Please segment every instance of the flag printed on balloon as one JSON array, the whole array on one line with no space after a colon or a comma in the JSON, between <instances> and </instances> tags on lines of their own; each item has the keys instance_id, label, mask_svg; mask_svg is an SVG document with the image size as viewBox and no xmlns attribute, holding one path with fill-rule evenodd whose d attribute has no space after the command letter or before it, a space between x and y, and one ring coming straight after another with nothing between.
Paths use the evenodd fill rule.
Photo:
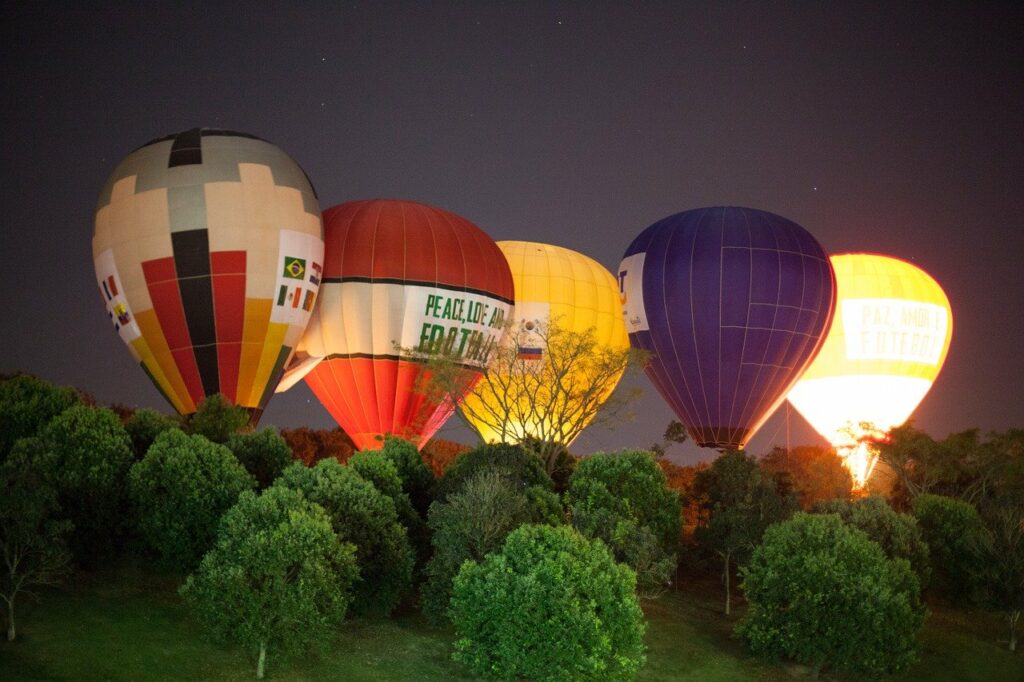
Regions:
<instances>
[{"instance_id":1,"label":"flag printed on balloon","mask_svg":"<svg viewBox=\"0 0 1024 682\"><path fill-rule=\"evenodd\" d=\"M835 298L834 273L825 251L809 232L791 220L763 211L732 206L690 210L661 219L642 232L627 249L618 272L626 328L632 345L652 354L645 371L698 445L723 449L740 449L786 397L787 392L816 355L832 315Z\"/></svg>"},{"instance_id":2,"label":"flag printed on balloon","mask_svg":"<svg viewBox=\"0 0 1024 682\"><path fill-rule=\"evenodd\" d=\"M543 362L547 348L546 331L552 322L562 331L573 333L592 331L598 347L622 350L629 348L615 276L596 261L580 253L554 245L521 241L499 241L498 245L511 268L515 292L514 323L511 330L517 344L516 361ZM485 442L517 442L529 437L544 439L560 434L558 428L538 412L530 397L534 390L522 384L535 377L542 381L549 379L542 371L527 372L513 380L498 380L493 384L483 381L466 397L460 407L463 416ZM583 400L605 402L621 375L621 371L603 396L588 395L558 406L562 418L578 425L580 414L589 410L579 403ZM586 381L590 368L586 358L578 358L565 380L567 384ZM515 409L502 408L519 402ZM592 416L581 423L584 427Z\"/></svg>"},{"instance_id":3,"label":"flag printed on balloon","mask_svg":"<svg viewBox=\"0 0 1024 682\"><path fill-rule=\"evenodd\" d=\"M320 300L298 350L297 360L277 390L285 390L302 376L329 413L362 450L382 447L381 435L392 434L414 441L421 448L453 412L455 404L428 396L421 388L425 368L415 355L439 352L456 359L465 372L458 382L468 387L477 380L491 353L504 336L513 301L513 283L507 262L493 240L471 222L448 211L409 201L371 200L346 203L324 211L326 251Z\"/></svg>"},{"instance_id":4,"label":"flag printed on balloon","mask_svg":"<svg viewBox=\"0 0 1024 682\"><path fill-rule=\"evenodd\" d=\"M877 457L863 441L864 436L878 437L906 421L929 391L947 356L952 336L952 316L949 301L939 284L919 267L905 261L884 255L857 253L832 256L839 297L835 315L821 351L787 397L800 414L838 450L857 485L863 487L871 473Z\"/></svg>"},{"instance_id":5,"label":"flag printed on balloon","mask_svg":"<svg viewBox=\"0 0 1024 682\"><path fill-rule=\"evenodd\" d=\"M115 330L158 389L180 414L191 414L205 397L220 393L258 419L310 317L318 293L323 257L322 228L317 197L303 170L279 148L251 135L219 130L195 129L149 142L125 157L105 183L96 209L93 254L98 286Z\"/></svg>"}]
</instances>

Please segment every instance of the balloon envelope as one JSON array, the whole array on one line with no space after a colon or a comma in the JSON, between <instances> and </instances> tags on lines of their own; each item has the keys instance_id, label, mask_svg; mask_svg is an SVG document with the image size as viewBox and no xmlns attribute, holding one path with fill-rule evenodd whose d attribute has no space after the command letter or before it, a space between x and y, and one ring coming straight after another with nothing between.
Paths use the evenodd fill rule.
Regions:
<instances>
[{"instance_id":1,"label":"balloon envelope","mask_svg":"<svg viewBox=\"0 0 1024 682\"><path fill-rule=\"evenodd\" d=\"M547 349L543 330L553 321L561 331L579 333L592 330L597 345L622 351L630 346L624 325L616 280L603 266L585 255L554 245L520 241L499 241L498 245L510 266L515 291L515 305L512 332L519 335L519 362L530 363L543 362ZM510 395L519 383L533 375L528 372L494 384L508 388L501 396L494 395L494 385L482 381L460 406L461 413L485 442L517 442L527 437L543 438L552 436L558 429L550 423L540 423L543 418L527 405L505 410L498 405L510 405L520 400L529 401L526 396ZM565 381L571 383L586 379L586 359L581 358ZM560 405L560 411L578 415L579 405ZM587 399L606 400L614 387L614 381L606 393L600 396L587 395Z\"/></svg>"},{"instance_id":2,"label":"balloon envelope","mask_svg":"<svg viewBox=\"0 0 1024 682\"><path fill-rule=\"evenodd\" d=\"M619 268L619 280L630 343L651 353L646 373L686 427L692 439L701 446L740 449L782 401L789 389L816 354L834 307L834 276L826 253L810 233L792 221L764 211L745 208L717 207L691 210L664 218L647 228L630 245Z\"/></svg>"},{"instance_id":3,"label":"balloon envelope","mask_svg":"<svg viewBox=\"0 0 1024 682\"><path fill-rule=\"evenodd\" d=\"M855 446L858 436L865 435L860 423L870 423L873 431L881 434L905 422L930 389L945 360L952 336L952 316L949 301L938 283L920 268L897 258L875 254L857 253L832 256L838 295L835 315L820 353L787 396L799 413L845 457L856 482L862 486L870 473L874 458L864 448Z\"/></svg>"},{"instance_id":4,"label":"balloon envelope","mask_svg":"<svg viewBox=\"0 0 1024 682\"><path fill-rule=\"evenodd\" d=\"M501 340L513 300L513 285L507 262L493 240L469 221L447 211L409 201L373 200L348 202L324 212L326 251L321 301L299 348L304 356L323 359L305 374L307 384L332 416L362 450L382 447L381 435L394 434L423 445L455 410L452 402L435 399L421 389L424 367L408 351L427 352L441 348L458 357L465 372L461 380L467 386L477 379L491 349Z\"/></svg>"},{"instance_id":5,"label":"balloon envelope","mask_svg":"<svg viewBox=\"0 0 1024 682\"><path fill-rule=\"evenodd\" d=\"M101 193L95 215L93 255L100 291L116 331L158 389L180 414L192 413L205 396L220 393L258 418L308 320L318 293L318 271L323 261L322 231L317 198L303 170L279 148L245 133L194 129L150 142L128 155L112 173Z\"/></svg>"}]
</instances>

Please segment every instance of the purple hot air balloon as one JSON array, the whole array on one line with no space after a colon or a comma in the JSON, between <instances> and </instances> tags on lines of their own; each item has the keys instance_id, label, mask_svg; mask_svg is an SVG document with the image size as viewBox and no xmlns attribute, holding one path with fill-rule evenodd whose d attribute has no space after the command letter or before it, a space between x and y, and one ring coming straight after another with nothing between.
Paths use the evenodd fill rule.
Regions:
<instances>
[{"instance_id":1,"label":"purple hot air balloon","mask_svg":"<svg viewBox=\"0 0 1024 682\"><path fill-rule=\"evenodd\" d=\"M652 353L645 371L698 445L723 449L740 449L777 407L817 353L831 319L835 303L835 277L829 258L815 238L800 225L772 213L748 208L718 207L686 211L664 218L644 230L629 246L619 267L619 283L631 345Z\"/></svg>"}]
</instances>

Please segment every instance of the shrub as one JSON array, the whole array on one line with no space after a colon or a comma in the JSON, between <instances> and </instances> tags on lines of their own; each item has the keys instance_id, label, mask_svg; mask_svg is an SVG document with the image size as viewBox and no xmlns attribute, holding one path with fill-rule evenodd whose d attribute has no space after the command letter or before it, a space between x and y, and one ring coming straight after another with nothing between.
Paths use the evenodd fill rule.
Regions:
<instances>
[{"instance_id":1,"label":"shrub","mask_svg":"<svg viewBox=\"0 0 1024 682\"><path fill-rule=\"evenodd\" d=\"M849 500L853 482L849 472L842 460L833 449L819 446L799 446L789 450L777 446L759 460L761 468L779 481L786 479L796 494L801 508L808 511L815 503L834 499Z\"/></svg>"},{"instance_id":2,"label":"shrub","mask_svg":"<svg viewBox=\"0 0 1024 682\"><path fill-rule=\"evenodd\" d=\"M934 572L931 584L935 591L961 603L974 603L982 599L978 577L981 572L978 565L985 540L985 528L977 510L966 502L938 495L922 494L913 499L912 514L917 519L924 540L928 546Z\"/></svg>"},{"instance_id":3,"label":"shrub","mask_svg":"<svg viewBox=\"0 0 1024 682\"><path fill-rule=\"evenodd\" d=\"M135 410L130 417L123 423L130 437L136 461L142 459L158 435L170 429L180 428L182 422L177 418L166 415L151 409L143 409Z\"/></svg>"},{"instance_id":4,"label":"shrub","mask_svg":"<svg viewBox=\"0 0 1024 682\"><path fill-rule=\"evenodd\" d=\"M132 466L128 476L129 492L135 509L141 534L169 565L192 569L214 542L219 521L224 512L235 504L241 491L253 489L255 482L227 448L211 442L201 435L189 436L177 429L160 433L141 461Z\"/></svg>"},{"instance_id":5,"label":"shrub","mask_svg":"<svg viewBox=\"0 0 1024 682\"><path fill-rule=\"evenodd\" d=\"M426 566L427 580L422 589L423 611L435 623L441 623L446 615L451 593L452 582L465 560L482 560L487 554L500 548L508 534L525 523L551 520L551 504L558 504L558 499L550 492L536 485L525 492L518 490L513 483L496 471L481 471L467 482L445 502L438 502L431 507L428 522L433 534L434 555Z\"/></svg>"},{"instance_id":6,"label":"shrub","mask_svg":"<svg viewBox=\"0 0 1024 682\"><path fill-rule=\"evenodd\" d=\"M680 506L678 494L669 488L664 474L648 451L624 451L620 453L599 453L582 460L571 477L566 497L573 525L586 536L603 540L618 559L634 568L640 589L645 596L654 596L670 583L676 567L676 552L680 536Z\"/></svg>"},{"instance_id":7,"label":"shrub","mask_svg":"<svg viewBox=\"0 0 1024 682\"><path fill-rule=\"evenodd\" d=\"M416 557L415 569L418 574L429 558L430 550L430 531L425 521L413 507L408 496L403 488L402 481L392 460L380 451L356 452L350 459L348 463L363 479L373 484L379 491L393 502L399 523L404 527Z\"/></svg>"},{"instance_id":8,"label":"shrub","mask_svg":"<svg viewBox=\"0 0 1024 682\"><path fill-rule=\"evenodd\" d=\"M302 491L310 501L320 505L325 509L340 540L355 545L360 578L354 585L352 609L357 613L387 614L396 606L402 594L410 586L413 566L413 553L403 527L399 524L393 502L354 470L331 459L325 459L311 469L297 462L287 467L271 488L283 487Z\"/></svg>"},{"instance_id":9,"label":"shrub","mask_svg":"<svg viewBox=\"0 0 1024 682\"><path fill-rule=\"evenodd\" d=\"M387 436L380 453L392 462L402 482L402 489L408 496L413 507L421 517L425 519L430 505L433 500L437 480L433 472L426 464L423 457L412 443L392 436Z\"/></svg>"},{"instance_id":10,"label":"shrub","mask_svg":"<svg viewBox=\"0 0 1024 682\"><path fill-rule=\"evenodd\" d=\"M852 503L844 500L834 500L815 505L814 509L816 513L836 513L848 524L866 533L870 539L879 544L889 559L902 558L908 561L918 578L922 587L928 583L930 572L928 546L924 541L916 519L911 515L898 513L891 508L884 498L877 496L871 496Z\"/></svg>"},{"instance_id":11,"label":"shrub","mask_svg":"<svg viewBox=\"0 0 1024 682\"><path fill-rule=\"evenodd\" d=\"M602 680L631 678L645 662L643 638L645 627L635 592L635 577L631 569L616 563L603 543L587 539L571 528L527 525L510 534L500 552L493 553L481 562L465 562L455 580L450 613L456 629L455 658L478 674L506 679L518 678L554 680Z\"/></svg>"},{"instance_id":12,"label":"shrub","mask_svg":"<svg viewBox=\"0 0 1024 682\"><path fill-rule=\"evenodd\" d=\"M450 495L459 490L463 484L482 470L498 471L517 487L523 490L534 485L539 485L549 489L553 487L552 481L545 471L541 460L518 445L500 443L482 445L458 457L446 470L438 485L437 500L443 501Z\"/></svg>"},{"instance_id":13,"label":"shrub","mask_svg":"<svg viewBox=\"0 0 1024 682\"><path fill-rule=\"evenodd\" d=\"M890 560L863 532L845 525L837 515L815 515L800 512L790 520L770 527L743 572L743 587L750 608L736 631L755 653L773 658L783 656L813 667L815 674L824 667L878 676L905 668L916 659L916 636L926 615L920 603L918 582L905 559Z\"/></svg>"},{"instance_id":14,"label":"shrub","mask_svg":"<svg viewBox=\"0 0 1024 682\"><path fill-rule=\"evenodd\" d=\"M213 442L222 444L227 443L231 435L240 431L248 425L250 418L249 412L245 408L234 405L224 396L220 393L207 397L199 404L196 411L187 417L185 421L185 430L191 434L202 435Z\"/></svg>"},{"instance_id":15,"label":"shrub","mask_svg":"<svg viewBox=\"0 0 1024 682\"><path fill-rule=\"evenodd\" d=\"M238 460L255 479L259 489L264 489L270 486L273 482L292 461L292 452L288 445L280 435L271 428L266 428L257 432L232 434L227 441L227 446Z\"/></svg>"},{"instance_id":16,"label":"shrub","mask_svg":"<svg viewBox=\"0 0 1024 682\"><path fill-rule=\"evenodd\" d=\"M41 457L53 458L48 470L54 473L63 513L75 526L75 533L70 536L70 544L77 559L87 562L114 549L116 540L122 535L127 517L126 481L128 470L133 461L128 434L115 414L107 409L77 405L65 411L49 422L40 434Z\"/></svg>"},{"instance_id":17,"label":"shrub","mask_svg":"<svg viewBox=\"0 0 1024 682\"><path fill-rule=\"evenodd\" d=\"M340 542L324 509L306 500L300 492L272 487L259 496L248 490L222 518L215 546L205 555L197 571L188 578L180 593L218 640L235 641L257 656L257 678L263 677L267 652L295 655L315 647L325 648L333 639L335 628L343 622L349 602L349 587L358 575L353 545Z\"/></svg>"},{"instance_id":18,"label":"shrub","mask_svg":"<svg viewBox=\"0 0 1024 682\"><path fill-rule=\"evenodd\" d=\"M4 460L17 440L37 435L49 421L72 406L81 403L78 394L71 388L54 386L33 376L20 374L0 381L0 463Z\"/></svg>"}]
</instances>

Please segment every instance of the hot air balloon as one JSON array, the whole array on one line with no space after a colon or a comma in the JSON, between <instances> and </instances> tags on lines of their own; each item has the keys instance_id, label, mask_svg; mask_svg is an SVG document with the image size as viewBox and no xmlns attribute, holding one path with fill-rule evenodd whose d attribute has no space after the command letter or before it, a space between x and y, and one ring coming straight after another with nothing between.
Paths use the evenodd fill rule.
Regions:
<instances>
[{"instance_id":1,"label":"hot air balloon","mask_svg":"<svg viewBox=\"0 0 1024 682\"><path fill-rule=\"evenodd\" d=\"M906 421L930 389L945 360L952 336L952 317L949 301L937 282L923 270L903 260L883 255L858 253L832 256L839 297L835 315L821 351L787 396L792 404L822 436L834 445L849 469L856 485L863 487L873 468L876 457L864 441L865 436L878 437Z\"/></svg>"},{"instance_id":2,"label":"hot air balloon","mask_svg":"<svg viewBox=\"0 0 1024 682\"><path fill-rule=\"evenodd\" d=\"M602 383L600 396L588 391L584 397L567 392L550 395L565 423L557 423L542 411L551 405L528 404L536 399L535 391L523 383L547 380L541 367L548 349L546 331L552 323L561 332L584 333L591 329L598 347L619 350L629 349L629 342L623 322L616 279L603 266L587 256L558 246L522 241L502 241L497 243L509 264L515 286L515 310L511 329L518 346L505 356L510 363L527 363L526 372L511 366L491 369L507 374L493 381L483 380L460 403L461 414L486 442L518 442L526 438L567 440L566 445L594 418L590 403L606 401L622 374L621 370ZM587 381L589 368L587 358L574 358L567 383Z\"/></svg>"},{"instance_id":3,"label":"hot air balloon","mask_svg":"<svg viewBox=\"0 0 1024 682\"><path fill-rule=\"evenodd\" d=\"M698 445L723 449L741 449L779 404L817 352L834 307L834 276L826 253L810 233L792 221L764 211L745 208L719 207L692 210L666 217L647 228L629 245L618 271L627 330L632 345L652 353L646 372Z\"/></svg>"},{"instance_id":4,"label":"hot air balloon","mask_svg":"<svg viewBox=\"0 0 1024 682\"><path fill-rule=\"evenodd\" d=\"M235 404L247 408L257 421L310 317L317 296L323 253L322 230L317 196L303 170L279 148L249 134L219 130L193 129L149 142L128 155L116 168L102 189L95 216L93 253L98 285L114 328L157 388L180 414L191 414L205 397L219 392Z\"/></svg>"},{"instance_id":5,"label":"hot air balloon","mask_svg":"<svg viewBox=\"0 0 1024 682\"><path fill-rule=\"evenodd\" d=\"M513 285L507 262L493 240L468 220L447 211L411 201L371 200L345 203L324 211L326 250L321 300L300 346L299 361L281 386L285 389L301 375L327 410L361 449L379 449L382 435L393 434L413 441L422 447L456 408L450 400L436 398L422 388L425 368L419 357L442 351L457 359L464 371L461 381L467 387L477 380L492 350L504 336L513 301Z\"/></svg>"}]
</instances>

